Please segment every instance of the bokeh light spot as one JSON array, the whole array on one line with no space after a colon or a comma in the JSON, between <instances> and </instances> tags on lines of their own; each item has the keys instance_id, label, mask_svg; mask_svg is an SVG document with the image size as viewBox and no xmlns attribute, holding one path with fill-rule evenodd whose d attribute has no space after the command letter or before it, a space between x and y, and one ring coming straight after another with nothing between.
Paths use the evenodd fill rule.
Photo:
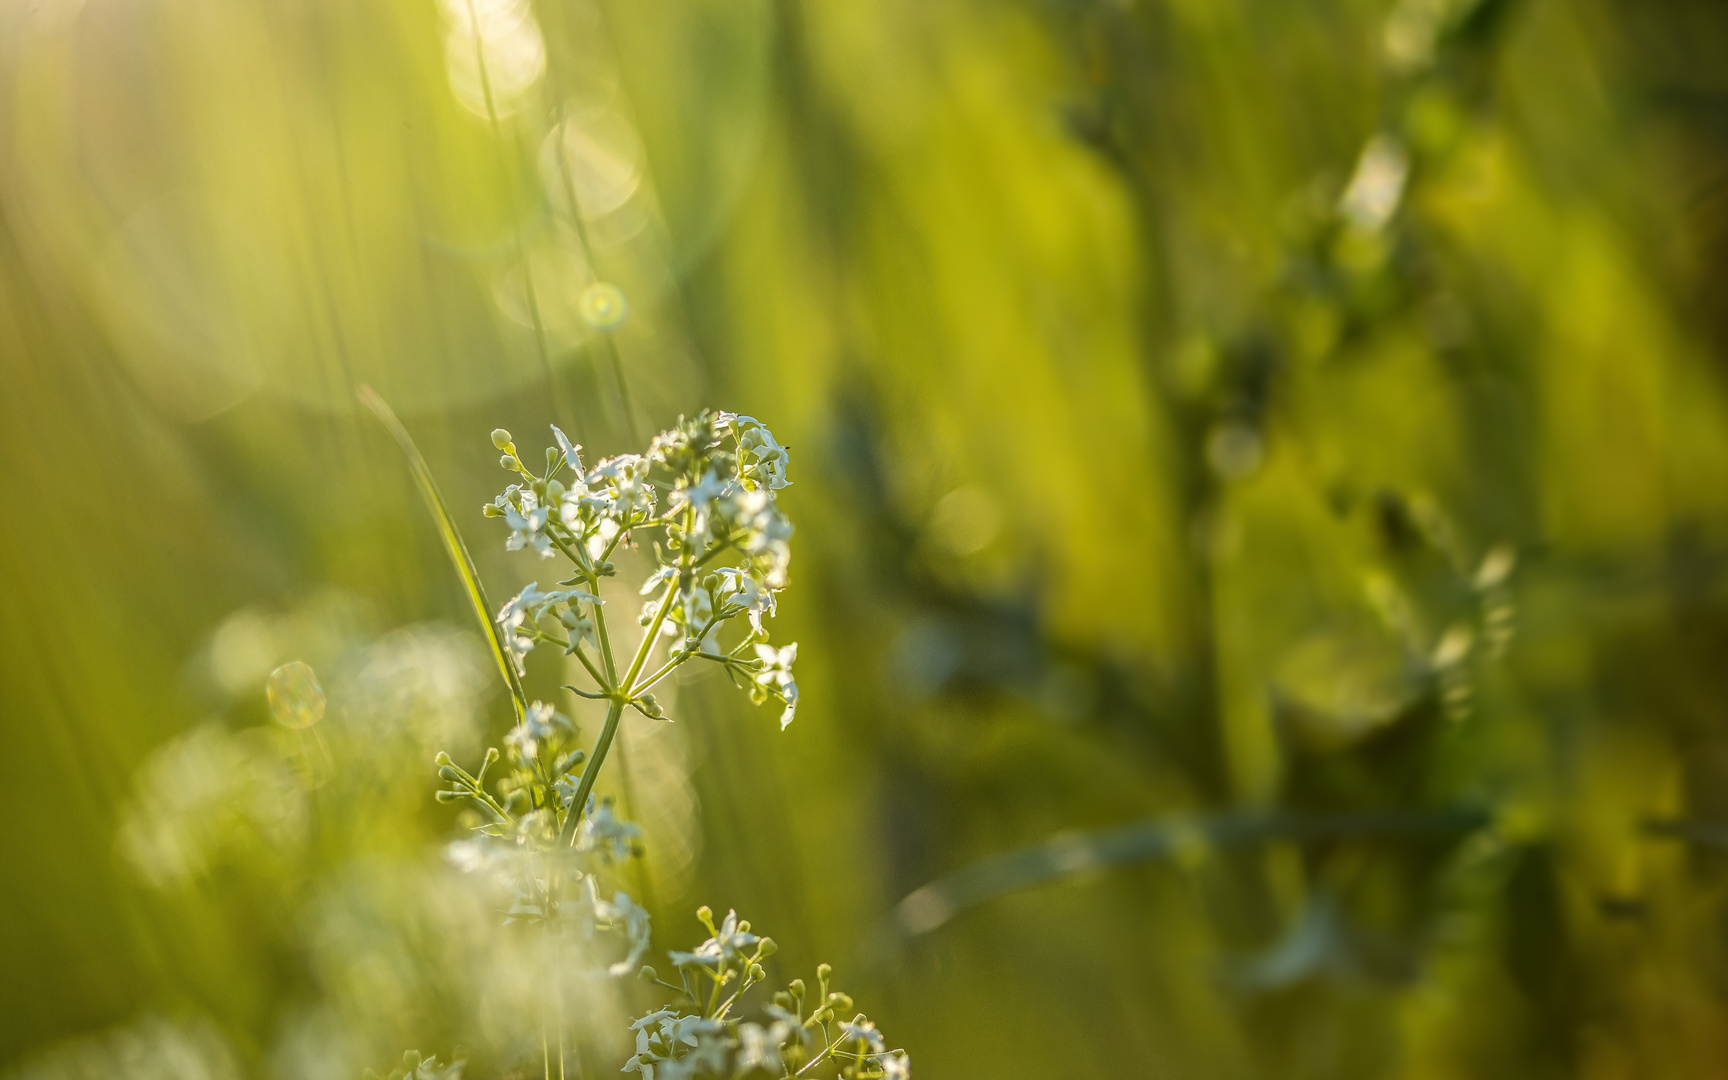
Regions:
<instances>
[{"instance_id":1,"label":"bokeh light spot","mask_svg":"<svg viewBox=\"0 0 1728 1080\"><path fill-rule=\"evenodd\" d=\"M267 678L266 691L272 718L284 727L297 730L311 727L323 717L326 707L324 692L311 666L302 661L294 660L275 668Z\"/></svg>"},{"instance_id":2,"label":"bokeh light spot","mask_svg":"<svg viewBox=\"0 0 1728 1080\"><path fill-rule=\"evenodd\" d=\"M628 314L628 304L624 293L616 286L607 282L595 282L584 289L579 301L579 307L583 320L597 330L611 330L620 325Z\"/></svg>"}]
</instances>

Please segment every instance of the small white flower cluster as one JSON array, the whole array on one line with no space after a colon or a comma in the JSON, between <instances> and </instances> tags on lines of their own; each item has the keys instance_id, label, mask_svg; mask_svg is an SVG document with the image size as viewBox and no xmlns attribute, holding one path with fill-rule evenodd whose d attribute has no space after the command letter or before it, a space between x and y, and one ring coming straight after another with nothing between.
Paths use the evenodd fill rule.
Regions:
<instances>
[{"instance_id":1,"label":"small white flower cluster","mask_svg":"<svg viewBox=\"0 0 1728 1080\"><path fill-rule=\"evenodd\" d=\"M509 895L505 923L551 923L568 928L579 941L612 934L626 955L604 969L612 977L624 976L637 966L650 941L649 914L621 889L603 898L599 872L617 861L641 853L639 826L616 817L609 799L597 800L582 817L569 846L559 844L562 822L576 819L572 810L577 784L569 772L584 761L585 751L574 747L575 725L551 706L535 701L505 738L508 761L503 777L488 789L487 772L502 759L498 749L489 750L477 774L469 774L445 754L438 754L439 774L451 786L437 793L440 802L467 801L483 815L471 838L450 843L445 852L450 863L466 872L487 874Z\"/></svg>"},{"instance_id":2,"label":"small white flower cluster","mask_svg":"<svg viewBox=\"0 0 1728 1080\"><path fill-rule=\"evenodd\" d=\"M642 1080L720 1080L759 1072L771 1076L806 1076L827 1065L845 1080L910 1080L910 1062L904 1050L890 1048L877 1027L862 1012L843 1022L838 1017L854 1007L851 997L830 987L831 967L819 965L817 998L808 1002L804 980L794 980L764 1008L767 1023L732 1018L747 991L767 977L761 962L777 950L772 939L759 937L731 910L717 926L710 909L703 906L697 914L711 936L692 951L669 953L680 982L664 982L652 967L643 967L642 978L677 992L678 1001L645 1014L633 1023L637 1050L622 1071L639 1073Z\"/></svg>"},{"instance_id":3,"label":"small white flower cluster","mask_svg":"<svg viewBox=\"0 0 1728 1080\"><path fill-rule=\"evenodd\" d=\"M386 1077L369 1069L366 1074L366 1080L461 1080L466 1061L458 1060L446 1065L440 1063L435 1056L422 1058L418 1051L408 1051L404 1054L402 1067L391 1071Z\"/></svg>"},{"instance_id":4,"label":"small white flower cluster","mask_svg":"<svg viewBox=\"0 0 1728 1080\"><path fill-rule=\"evenodd\" d=\"M468 803L478 814L473 838L450 845L448 855L457 866L493 876L511 896L505 921L568 923L582 939L609 932L620 935L627 955L606 970L614 976L634 969L649 941L648 913L621 890L604 899L599 878L613 862L641 852L639 828L614 816L610 802L592 798L593 784L626 706L653 718L664 715L650 689L691 658L717 662L760 703L771 696L783 702L782 727L794 717L799 693L791 671L797 646L772 647L764 624L787 580L791 526L776 504L776 493L788 486L789 453L759 421L732 413L704 413L656 436L645 453L613 456L585 469L580 448L555 426L539 473L525 466L508 431L493 431L492 442L504 453L500 463L519 478L483 510L510 527L506 548L568 559L573 575L548 591L533 582L505 604L495 617L495 645L518 680L511 685L519 720L473 775L440 754L441 801ZM595 690L568 689L610 703L607 724L591 751L578 746L576 724L550 704L527 700L519 688L528 655L543 643L579 660L595 681ZM659 563L644 585L646 635L633 658L614 654L599 583L615 574L614 553L652 530ZM740 643L728 650L718 642L721 625L741 615L750 627ZM674 638L658 667L651 662L657 641ZM651 1035L685 1045L683 1030Z\"/></svg>"},{"instance_id":5,"label":"small white flower cluster","mask_svg":"<svg viewBox=\"0 0 1728 1080\"><path fill-rule=\"evenodd\" d=\"M792 526L777 504L776 493L788 487L789 452L759 420L731 413L706 412L656 436L645 453L613 456L587 470L578 447L556 426L540 473L526 467L508 431L495 430L492 442L504 452L500 464L519 478L483 509L509 526L508 549L567 556L575 571L562 588L543 592L536 581L503 606L496 617L504 644L520 675L528 652L545 642L581 659L599 685L592 698L628 692L628 704L651 716L663 715L648 690L692 657L718 663L760 703L772 697L782 702L781 727L794 720L799 697L791 666L797 647L771 648L763 620L776 612L777 594L787 586ZM652 531L659 564L639 589L645 600L640 622L656 637L672 637L666 663L633 686L610 686L617 675L603 627L599 581L616 573L612 555ZM741 615L749 622L749 634L733 648L720 645L721 626Z\"/></svg>"},{"instance_id":6,"label":"small white flower cluster","mask_svg":"<svg viewBox=\"0 0 1728 1080\"><path fill-rule=\"evenodd\" d=\"M596 645L595 626L593 619L582 614L582 603L601 604L602 600L593 594L577 589L542 592L536 582L531 582L522 592L505 604L498 614L497 621L518 673L525 673L525 657L543 636L539 631L538 621L549 616L556 617L566 630L568 637L566 648L572 651L580 644Z\"/></svg>"},{"instance_id":7,"label":"small white flower cluster","mask_svg":"<svg viewBox=\"0 0 1728 1080\"><path fill-rule=\"evenodd\" d=\"M614 456L585 469L580 448L555 426L542 471L527 468L507 431L492 432L503 466L519 477L483 511L509 526L506 548L568 559L574 573L551 591L531 582L486 625L519 721L472 774L439 753L440 800L469 806L474 836L448 846L448 859L463 870L490 875L511 894L504 921L546 924L550 940L585 940L609 933L621 939L623 957L603 969L614 978L635 969L650 944L649 913L621 889L606 899L600 882L618 860L641 854L639 829L613 815L610 801L593 797L594 785L626 709L663 717L651 689L691 659L717 663L758 702L780 700L782 729L797 713L796 643L776 647L764 626L788 580L791 525L775 502L788 484L789 452L759 420L730 413L706 412L656 436L645 453ZM847 1080L902 1080L910 1075L905 1051L889 1048L867 1016L839 1019L853 1007L849 996L830 989L828 965L818 968L819 993L809 1002L801 979L774 995L763 1023L731 1017L746 992L766 978L762 963L776 948L731 912L717 925L705 907L698 914L711 936L691 951L670 953L679 982L662 982L650 967L639 968L644 977L678 993L680 999L633 1022L637 1051L623 1069L649 1080L740 1077L754 1073L804 1077L827 1065ZM567 690L609 704L604 728L589 748L578 747L575 723L551 705L528 699L521 686L526 657L540 644L553 644L582 664L595 686ZM633 655L615 654L599 582L618 573L612 556L652 530L657 564L642 587L644 634ZM750 629L730 648L720 643L720 627L742 616ZM477 599L472 565L458 540L446 544ZM449 523L434 490L427 501ZM404 432L398 434L413 461L419 458ZM666 656L656 662L655 650L668 637Z\"/></svg>"}]
</instances>

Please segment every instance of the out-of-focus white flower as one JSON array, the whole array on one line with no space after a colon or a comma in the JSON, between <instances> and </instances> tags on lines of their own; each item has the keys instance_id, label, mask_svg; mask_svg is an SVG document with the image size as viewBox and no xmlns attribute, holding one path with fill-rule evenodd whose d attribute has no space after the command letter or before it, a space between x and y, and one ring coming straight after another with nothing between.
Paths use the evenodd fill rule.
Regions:
<instances>
[{"instance_id":1,"label":"out-of-focus white flower","mask_svg":"<svg viewBox=\"0 0 1728 1080\"><path fill-rule=\"evenodd\" d=\"M798 699L798 690L793 677L792 666L796 658L797 645L795 641L779 650L768 644L757 644L754 648L761 665L755 676L755 681L758 686L776 694L786 703L781 718L782 730L794 720Z\"/></svg>"},{"instance_id":2,"label":"out-of-focus white flower","mask_svg":"<svg viewBox=\"0 0 1728 1080\"><path fill-rule=\"evenodd\" d=\"M541 746L554 738L571 731L571 723L549 704L535 701L527 710L522 720L505 735L503 742L519 764L526 766L538 756Z\"/></svg>"},{"instance_id":3,"label":"out-of-focus white flower","mask_svg":"<svg viewBox=\"0 0 1728 1080\"><path fill-rule=\"evenodd\" d=\"M886 1045L879 1030L868 1018L860 1014L842 1028L838 1040L843 1043L859 1042L865 1044L871 1053L882 1053Z\"/></svg>"},{"instance_id":4,"label":"out-of-focus white flower","mask_svg":"<svg viewBox=\"0 0 1728 1080\"><path fill-rule=\"evenodd\" d=\"M676 966L694 966L717 967L727 964L736 964L741 960L744 950L756 945L761 939L742 924L734 910L729 910L725 918L712 936L691 952L672 951L669 955Z\"/></svg>"}]
</instances>

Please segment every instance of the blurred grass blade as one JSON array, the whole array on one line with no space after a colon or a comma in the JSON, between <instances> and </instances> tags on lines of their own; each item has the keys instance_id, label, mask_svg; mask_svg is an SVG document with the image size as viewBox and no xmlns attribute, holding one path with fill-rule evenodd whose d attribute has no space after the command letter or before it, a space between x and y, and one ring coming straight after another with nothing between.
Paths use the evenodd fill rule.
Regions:
<instances>
[{"instance_id":1,"label":"blurred grass blade","mask_svg":"<svg viewBox=\"0 0 1728 1080\"><path fill-rule=\"evenodd\" d=\"M359 398L381 421L403 450L423 499L432 514L441 538L466 592L475 613L484 630L495 661L510 691L514 708L519 719L525 714L528 703L486 596L473 561L446 506L428 466L408 433L387 403L367 384L359 389Z\"/></svg>"},{"instance_id":2,"label":"blurred grass blade","mask_svg":"<svg viewBox=\"0 0 1728 1080\"><path fill-rule=\"evenodd\" d=\"M933 931L966 910L990 899L1089 869L1156 859L1192 857L1209 849L1276 840L1308 840L1465 834L1489 824L1490 813L1469 806L1434 810L1394 810L1348 814L1312 815L1259 811L1231 811L1193 818L1164 818L1092 833L1061 836L1024 849L982 860L913 891L898 904L886 930L891 938L906 940Z\"/></svg>"}]
</instances>

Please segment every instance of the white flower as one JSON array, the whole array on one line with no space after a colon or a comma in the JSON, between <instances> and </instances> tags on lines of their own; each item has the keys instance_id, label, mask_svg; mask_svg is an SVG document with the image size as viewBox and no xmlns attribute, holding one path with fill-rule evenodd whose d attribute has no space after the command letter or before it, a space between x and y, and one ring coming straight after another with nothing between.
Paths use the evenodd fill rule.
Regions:
<instances>
[{"instance_id":1,"label":"white flower","mask_svg":"<svg viewBox=\"0 0 1728 1080\"><path fill-rule=\"evenodd\" d=\"M548 741L562 730L569 728L569 721L556 712L552 705L535 701L528 709L522 720L504 736L504 743L519 763L525 766L538 755L540 745Z\"/></svg>"},{"instance_id":2,"label":"white flower","mask_svg":"<svg viewBox=\"0 0 1728 1080\"><path fill-rule=\"evenodd\" d=\"M785 588L790 553L788 542L793 532L792 524L779 509L768 491L759 488L733 501L731 523L735 531L743 534L739 545L751 559L766 585L775 589Z\"/></svg>"},{"instance_id":3,"label":"white flower","mask_svg":"<svg viewBox=\"0 0 1728 1080\"><path fill-rule=\"evenodd\" d=\"M720 584L717 593L723 608L736 608L748 613L753 627L760 633L762 616L775 614L776 607L776 591L769 588L743 568L727 567L719 571Z\"/></svg>"},{"instance_id":4,"label":"white flower","mask_svg":"<svg viewBox=\"0 0 1728 1080\"><path fill-rule=\"evenodd\" d=\"M789 457L787 449L779 444L769 429L753 417L734 414L720 414L727 418L728 426L738 435L740 450L739 472L749 481L772 491L791 486L787 476ZM746 465L745 457L754 458L754 462Z\"/></svg>"},{"instance_id":5,"label":"white flower","mask_svg":"<svg viewBox=\"0 0 1728 1080\"><path fill-rule=\"evenodd\" d=\"M593 636L592 623L580 614L579 603L602 603L599 598L583 590L558 590L543 592L538 589L537 582L532 582L501 608L496 619L519 674L525 673L525 655L534 648L536 640L532 632L535 623L549 611L558 609L558 618L571 632L572 646L578 641Z\"/></svg>"},{"instance_id":6,"label":"white flower","mask_svg":"<svg viewBox=\"0 0 1728 1080\"><path fill-rule=\"evenodd\" d=\"M709 505L733 489L733 482L721 479L715 470L710 469L694 484L677 489L672 493L671 502L675 508L688 507L694 511L695 517L692 530L694 536L705 535L708 529Z\"/></svg>"},{"instance_id":7,"label":"white flower","mask_svg":"<svg viewBox=\"0 0 1728 1080\"><path fill-rule=\"evenodd\" d=\"M880 1064L883 1070L882 1080L910 1080L910 1067L909 1056L903 1053L899 1053L881 1060Z\"/></svg>"},{"instance_id":8,"label":"white flower","mask_svg":"<svg viewBox=\"0 0 1728 1080\"><path fill-rule=\"evenodd\" d=\"M655 498L655 491L648 479L649 463L641 455L623 454L602 460L588 475L586 480L588 487L603 489L610 500L605 510L607 516L622 519L634 511L651 512Z\"/></svg>"},{"instance_id":9,"label":"white flower","mask_svg":"<svg viewBox=\"0 0 1728 1080\"><path fill-rule=\"evenodd\" d=\"M495 618L519 675L525 672L524 657L534 648L535 642L531 634L525 633L523 628L532 626L533 613L545 594L540 593L536 582L532 582L503 606Z\"/></svg>"},{"instance_id":10,"label":"white flower","mask_svg":"<svg viewBox=\"0 0 1728 1080\"><path fill-rule=\"evenodd\" d=\"M691 952L672 951L668 954L675 966L682 967L697 965L716 968L737 963L741 960L743 950L759 943L759 936L740 928L740 922L734 910L730 910L714 936L710 938Z\"/></svg>"},{"instance_id":11,"label":"white flower","mask_svg":"<svg viewBox=\"0 0 1728 1080\"><path fill-rule=\"evenodd\" d=\"M462 840L452 842L445 847L446 859L462 873L474 873L489 867L491 860L488 846L480 840Z\"/></svg>"},{"instance_id":12,"label":"white flower","mask_svg":"<svg viewBox=\"0 0 1728 1080\"><path fill-rule=\"evenodd\" d=\"M640 835L640 827L634 823L618 818L613 812L610 798L596 801L582 821L576 839L576 850L601 852L608 860L621 859L630 853L633 843Z\"/></svg>"},{"instance_id":13,"label":"white flower","mask_svg":"<svg viewBox=\"0 0 1728 1080\"><path fill-rule=\"evenodd\" d=\"M798 690L792 674L792 666L796 658L797 643L795 642L777 650L769 644L756 644L755 649L760 666L754 678L757 685L779 695L786 704L781 719L782 731L794 720L798 699Z\"/></svg>"},{"instance_id":14,"label":"white flower","mask_svg":"<svg viewBox=\"0 0 1728 1080\"><path fill-rule=\"evenodd\" d=\"M843 1043L862 1042L868 1046L871 1053L882 1053L885 1049L885 1043L877 1027L863 1014L859 1014L842 1028L838 1040Z\"/></svg>"},{"instance_id":15,"label":"white flower","mask_svg":"<svg viewBox=\"0 0 1728 1080\"><path fill-rule=\"evenodd\" d=\"M513 486L494 503L502 509L505 520L512 531L507 541L507 550L518 550L529 546L544 558L554 555L551 541L544 531L550 516L547 508L539 506L534 492ZM507 496L512 490L518 495L514 501Z\"/></svg>"},{"instance_id":16,"label":"white flower","mask_svg":"<svg viewBox=\"0 0 1728 1080\"><path fill-rule=\"evenodd\" d=\"M628 894L620 890L615 893L612 901L603 901L595 894L592 899L594 916L603 928L622 930L631 948L626 958L609 966L607 973L616 978L635 972L650 943L650 917L646 910L634 902ZM591 892L593 877L588 878Z\"/></svg>"},{"instance_id":17,"label":"white flower","mask_svg":"<svg viewBox=\"0 0 1728 1080\"><path fill-rule=\"evenodd\" d=\"M718 1021L696 1015L681 1016L668 1009L660 1009L641 1018L630 1025L636 1032L637 1053L620 1071L639 1071L644 1080L653 1080L658 1068L662 1080L721 1073L726 1063L725 1044L722 1039L724 1025Z\"/></svg>"},{"instance_id":18,"label":"white flower","mask_svg":"<svg viewBox=\"0 0 1728 1080\"><path fill-rule=\"evenodd\" d=\"M779 1048L790 1037L789 1025L782 1021L777 1021L768 1027L752 1022L744 1022L737 1029L738 1047L735 1069L740 1073L755 1068L772 1075L780 1074L783 1069Z\"/></svg>"},{"instance_id":19,"label":"white flower","mask_svg":"<svg viewBox=\"0 0 1728 1080\"><path fill-rule=\"evenodd\" d=\"M555 424L551 428L565 461L580 479L585 475L583 466L580 457L581 446L573 443Z\"/></svg>"}]
</instances>

